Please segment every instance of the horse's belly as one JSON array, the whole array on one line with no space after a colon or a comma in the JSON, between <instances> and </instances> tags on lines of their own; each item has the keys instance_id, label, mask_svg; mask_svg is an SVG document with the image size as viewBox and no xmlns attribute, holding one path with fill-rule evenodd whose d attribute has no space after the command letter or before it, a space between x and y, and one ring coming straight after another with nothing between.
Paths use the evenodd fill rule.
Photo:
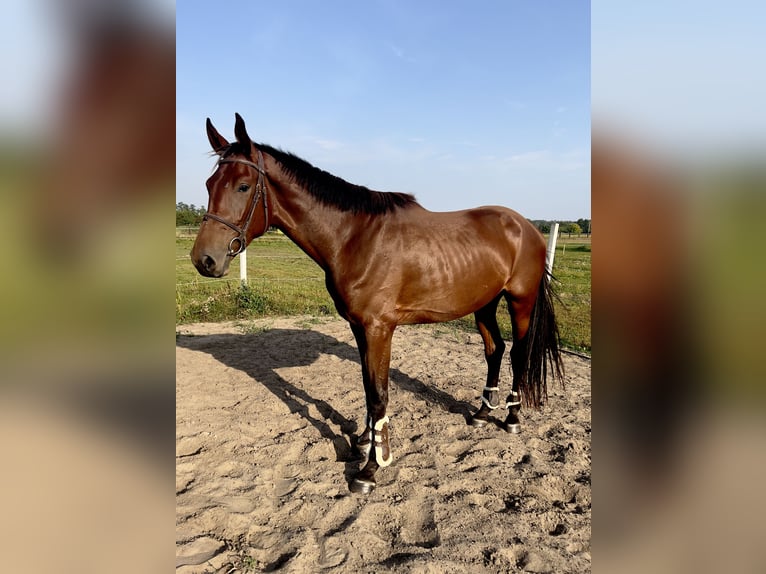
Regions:
<instances>
[{"instance_id":1,"label":"horse's belly","mask_svg":"<svg viewBox=\"0 0 766 574\"><path fill-rule=\"evenodd\" d=\"M494 267L479 264L472 269L448 269L450 273L439 272L435 270L421 269L417 277L404 277L397 305L397 310L403 322L419 323L428 322L441 322L456 319L474 312L486 305L503 291L506 280L504 274Z\"/></svg>"}]
</instances>

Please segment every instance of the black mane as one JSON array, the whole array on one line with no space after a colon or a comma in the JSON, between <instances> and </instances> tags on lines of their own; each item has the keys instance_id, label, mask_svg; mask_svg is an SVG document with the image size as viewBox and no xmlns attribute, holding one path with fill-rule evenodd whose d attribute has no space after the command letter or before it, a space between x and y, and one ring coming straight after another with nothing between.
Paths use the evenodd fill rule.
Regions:
<instances>
[{"instance_id":1,"label":"black mane","mask_svg":"<svg viewBox=\"0 0 766 574\"><path fill-rule=\"evenodd\" d=\"M413 195L404 193L384 192L374 191L363 186L352 184L334 175L315 167L294 154L263 144L255 144L257 148L273 157L292 180L303 188L311 195L322 203L335 207L342 211L350 211L354 213L382 214L417 203ZM234 142L223 152L222 157L234 155L249 155L250 150L238 142Z\"/></svg>"}]
</instances>

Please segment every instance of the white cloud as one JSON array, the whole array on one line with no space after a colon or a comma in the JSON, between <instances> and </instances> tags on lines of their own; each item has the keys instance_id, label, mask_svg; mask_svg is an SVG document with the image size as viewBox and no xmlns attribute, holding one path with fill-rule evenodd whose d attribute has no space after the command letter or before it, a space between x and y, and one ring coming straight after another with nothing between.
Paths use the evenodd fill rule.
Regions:
<instances>
[{"instance_id":1,"label":"white cloud","mask_svg":"<svg viewBox=\"0 0 766 574\"><path fill-rule=\"evenodd\" d=\"M388 43L389 48L397 58L406 62L413 63L417 62L415 58L409 55L400 47L396 45Z\"/></svg>"},{"instance_id":2,"label":"white cloud","mask_svg":"<svg viewBox=\"0 0 766 574\"><path fill-rule=\"evenodd\" d=\"M320 149L328 151L340 149L340 148L345 147L343 143L337 140L327 139L314 139L313 143L317 145Z\"/></svg>"},{"instance_id":3,"label":"white cloud","mask_svg":"<svg viewBox=\"0 0 766 574\"><path fill-rule=\"evenodd\" d=\"M490 156L485 158L490 164L494 164L503 169L525 169L567 171L579 170L587 167L589 160L588 154L582 149L577 148L562 152L555 152L551 150L536 150L518 153L508 156L502 157Z\"/></svg>"},{"instance_id":4,"label":"white cloud","mask_svg":"<svg viewBox=\"0 0 766 574\"><path fill-rule=\"evenodd\" d=\"M550 158L550 151L546 150L539 150L537 151L530 151L512 155L506 158L506 162L522 165L530 165L537 164Z\"/></svg>"},{"instance_id":5,"label":"white cloud","mask_svg":"<svg viewBox=\"0 0 766 574\"><path fill-rule=\"evenodd\" d=\"M513 109L518 110L525 109L528 105L524 102L507 98L505 98L504 101L505 104Z\"/></svg>"}]
</instances>

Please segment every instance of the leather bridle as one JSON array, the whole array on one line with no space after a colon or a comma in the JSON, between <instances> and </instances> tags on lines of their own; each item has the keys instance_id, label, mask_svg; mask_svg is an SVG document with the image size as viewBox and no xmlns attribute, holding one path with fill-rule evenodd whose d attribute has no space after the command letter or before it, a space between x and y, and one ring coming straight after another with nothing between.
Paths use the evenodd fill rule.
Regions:
<instances>
[{"instance_id":1,"label":"leather bridle","mask_svg":"<svg viewBox=\"0 0 766 574\"><path fill-rule=\"evenodd\" d=\"M229 241L227 256L234 257L243 251L246 247L247 243L246 234L249 227L257 205L260 198L263 197L264 220L264 228L260 235L262 235L268 230L269 224L268 198L263 159L262 153L258 149L258 164L242 159L220 159L217 164L230 163L240 163L248 166L254 169L258 172L258 179L255 190L251 197L244 221L238 225L231 222L211 212L206 212L203 217L203 221L210 219L214 220L227 226L238 234ZM233 247L235 240L238 244L236 251Z\"/></svg>"}]
</instances>

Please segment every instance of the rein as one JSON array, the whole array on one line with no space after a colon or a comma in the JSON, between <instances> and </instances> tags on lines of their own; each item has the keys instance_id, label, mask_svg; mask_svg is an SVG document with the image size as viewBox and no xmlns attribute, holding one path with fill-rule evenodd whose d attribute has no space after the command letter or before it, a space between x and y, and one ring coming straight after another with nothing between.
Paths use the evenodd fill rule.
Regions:
<instances>
[{"instance_id":1,"label":"rein","mask_svg":"<svg viewBox=\"0 0 766 574\"><path fill-rule=\"evenodd\" d=\"M252 194L244 222L238 225L210 212L206 212L203 217L203 221L210 219L214 220L227 226L238 234L229 241L227 256L234 257L245 250L247 244L246 233L249 227L257 205L260 198L263 197L264 220L264 228L260 235L262 235L268 230L269 224L268 196L265 178L266 174L264 167L262 153L258 149L258 165L248 160L236 159L220 159L217 164L230 163L241 163L253 168L258 172L258 180L255 189L255 193ZM236 250L232 247L235 241L239 244Z\"/></svg>"}]
</instances>

